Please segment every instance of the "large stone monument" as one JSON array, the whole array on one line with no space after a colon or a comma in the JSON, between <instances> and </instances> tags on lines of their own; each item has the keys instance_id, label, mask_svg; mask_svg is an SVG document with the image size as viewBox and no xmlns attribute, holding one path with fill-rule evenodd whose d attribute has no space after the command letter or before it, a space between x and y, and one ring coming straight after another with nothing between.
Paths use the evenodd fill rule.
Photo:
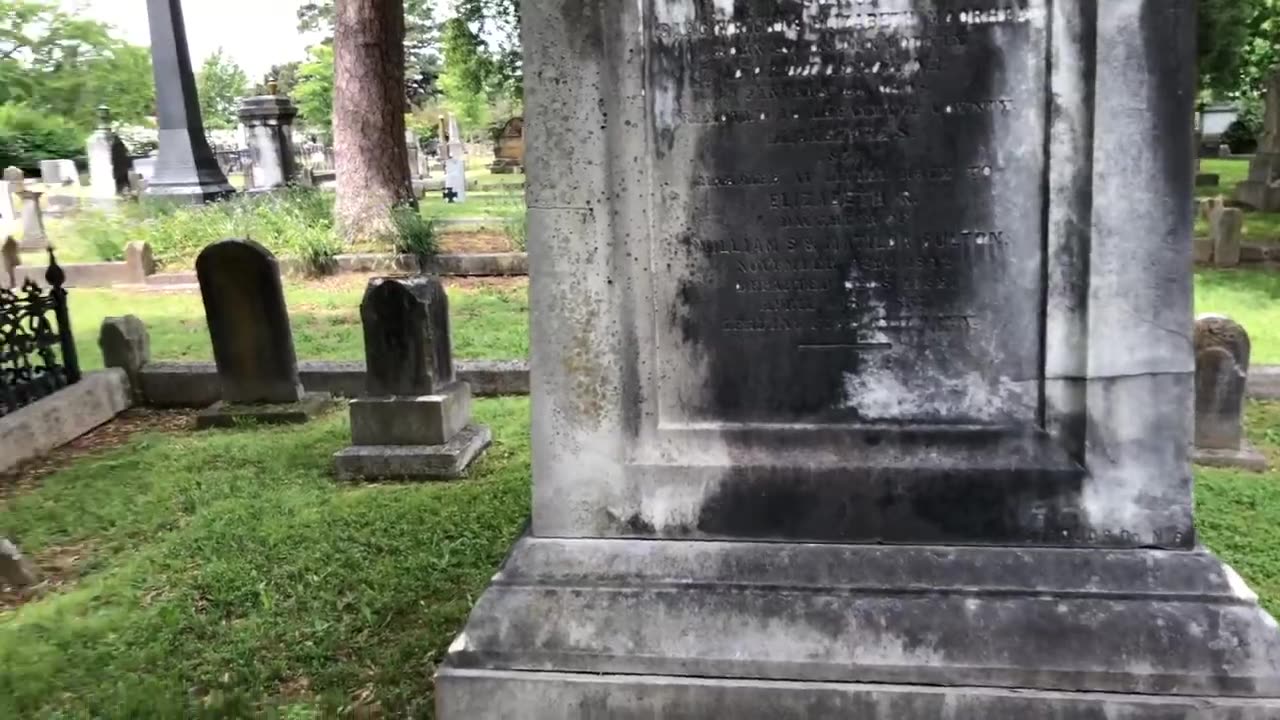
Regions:
<instances>
[{"instance_id":1,"label":"large stone monument","mask_svg":"<svg viewBox=\"0 0 1280 720\"><path fill-rule=\"evenodd\" d=\"M523 3L531 285L533 518L445 657L435 683L439 718L705 718L927 720L1257 720L1280 718L1280 631L1237 575L1197 543L1192 500L1191 181L1191 130L1195 52L1193 0L768 2L550 0Z\"/></svg>"},{"instance_id":2,"label":"large stone monument","mask_svg":"<svg viewBox=\"0 0 1280 720\"><path fill-rule=\"evenodd\" d=\"M129 173L131 161L127 147L115 132L112 126L110 110L107 106L100 106L97 111L98 115L98 127L88 138L87 145L90 179L90 194L95 204L106 207L114 206L119 197L130 191Z\"/></svg>"},{"instance_id":3,"label":"large stone monument","mask_svg":"<svg viewBox=\"0 0 1280 720\"><path fill-rule=\"evenodd\" d=\"M159 135L159 156L155 163L154 174L147 177L146 196L177 201L197 203L224 198L235 192L219 166L205 136L194 74L192 68L181 4L181 0L147 0L156 94ZM135 168L147 175L136 161Z\"/></svg>"},{"instance_id":4,"label":"large stone monument","mask_svg":"<svg viewBox=\"0 0 1280 720\"><path fill-rule=\"evenodd\" d=\"M24 252L40 251L49 248L49 243L47 233L43 220L43 211L40 201L44 193L24 188L16 193L21 202L22 238L20 249Z\"/></svg>"},{"instance_id":5,"label":"large stone monument","mask_svg":"<svg viewBox=\"0 0 1280 720\"><path fill-rule=\"evenodd\" d=\"M451 349L447 297L439 279L428 277L405 278L377 278L370 281L361 306L366 356L366 396L350 403L353 446L334 455L339 479L398 477L426 479L458 478L474 458L490 444L490 430L471 423L471 390L469 384L456 378Z\"/></svg>"},{"instance_id":6,"label":"large stone monument","mask_svg":"<svg viewBox=\"0 0 1280 720\"><path fill-rule=\"evenodd\" d=\"M273 81L268 84L268 95L245 98L239 107L238 114L245 131L251 160L246 169L246 189L269 190L280 188L295 182L297 177L296 153L293 140L293 123L299 112L290 97L277 93L277 84Z\"/></svg>"},{"instance_id":7,"label":"large stone monument","mask_svg":"<svg viewBox=\"0 0 1280 720\"><path fill-rule=\"evenodd\" d=\"M1251 159L1248 179L1238 184L1235 191L1235 200L1252 209L1267 212L1280 211L1280 64L1272 69L1265 95L1264 128L1255 156Z\"/></svg>"},{"instance_id":8,"label":"large stone monument","mask_svg":"<svg viewBox=\"0 0 1280 720\"><path fill-rule=\"evenodd\" d=\"M495 161L488 167L493 174L508 174L523 171L525 150L524 137L524 125L522 117L513 117L504 124L497 134L494 145L494 151Z\"/></svg>"},{"instance_id":9,"label":"large stone monument","mask_svg":"<svg viewBox=\"0 0 1280 720\"><path fill-rule=\"evenodd\" d=\"M222 400L197 416L197 428L232 426L243 420L277 424L305 422L326 406L329 399L327 395L304 392L300 379L278 263L270 251L253 241L231 239L211 244L202 251L196 260L196 269L220 383Z\"/></svg>"}]
</instances>

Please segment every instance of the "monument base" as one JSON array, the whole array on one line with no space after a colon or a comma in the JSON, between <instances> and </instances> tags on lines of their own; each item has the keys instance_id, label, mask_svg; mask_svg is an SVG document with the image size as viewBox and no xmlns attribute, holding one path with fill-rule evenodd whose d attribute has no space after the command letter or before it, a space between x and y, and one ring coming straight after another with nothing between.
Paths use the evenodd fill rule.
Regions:
<instances>
[{"instance_id":1,"label":"monument base","mask_svg":"<svg viewBox=\"0 0 1280 720\"><path fill-rule=\"evenodd\" d=\"M1242 469L1253 472L1265 472L1268 468L1267 458L1246 441L1240 449L1218 449L1194 448L1193 455L1193 462L1199 465L1209 467Z\"/></svg>"},{"instance_id":2,"label":"monument base","mask_svg":"<svg viewBox=\"0 0 1280 720\"><path fill-rule=\"evenodd\" d=\"M1058 720L1094 718L1263 720L1280 717L1280 631L1236 573L1208 553L1132 550L844 545L524 538L518 542L451 647L437 678L437 715L444 720L497 717L550 718L732 717L769 718L857 717L866 720L996 720L1052 717Z\"/></svg>"},{"instance_id":3,"label":"monument base","mask_svg":"<svg viewBox=\"0 0 1280 720\"><path fill-rule=\"evenodd\" d=\"M332 405L332 397L327 393L308 393L298 403L266 404L249 404L229 403L221 401L198 413L196 417L196 429L231 428L246 422L271 425L286 424L301 424L309 421Z\"/></svg>"},{"instance_id":4,"label":"monument base","mask_svg":"<svg viewBox=\"0 0 1280 720\"><path fill-rule=\"evenodd\" d=\"M473 460L491 444L491 432L487 427L473 424L466 426L447 443L440 445L407 446L401 445L367 445L350 447L334 455L335 472L339 480L353 480L369 478L449 479L459 478Z\"/></svg>"}]
</instances>

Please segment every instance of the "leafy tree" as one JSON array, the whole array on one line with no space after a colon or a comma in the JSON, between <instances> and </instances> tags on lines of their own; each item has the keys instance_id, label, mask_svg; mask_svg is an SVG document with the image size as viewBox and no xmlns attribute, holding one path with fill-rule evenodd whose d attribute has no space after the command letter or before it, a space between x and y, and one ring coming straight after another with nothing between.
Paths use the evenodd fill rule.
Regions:
<instances>
[{"instance_id":1,"label":"leafy tree","mask_svg":"<svg viewBox=\"0 0 1280 720\"><path fill-rule=\"evenodd\" d=\"M299 67L296 84L292 95L303 121L310 126L322 129L327 136L332 136L335 80L334 51L332 45L321 45L310 47L308 60Z\"/></svg>"},{"instance_id":2,"label":"leafy tree","mask_svg":"<svg viewBox=\"0 0 1280 720\"><path fill-rule=\"evenodd\" d=\"M273 65L269 72L265 74L262 81L254 86L253 95L268 95L268 82L275 80L277 87L277 92L284 95L292 95L297 84L301 65L301 61L292 61L288 63Z\"/></svg>"},{"instance_id":3,"label":"leafy tree","mask_svg":"<svg viewBox=\"0 0 1280 720\"><path fill-rule=\"evenodd\" d=\"M519 0L456 0L453 22L460 27L445 30L446 66L452 69L461 64L459 79L466 83L472 92L485 95L490 99L507 98L518 100L523 97L522 56L519 41L520 21Z\"/></svg>"},{"instance_id":4,"label":"leafy tree","mask_svg":"<svg viewBox=\"0 0 1280 720\"><path fill-rule=\"evenodd\" d=\"M1201 89L1217 96L1228 96L1240 90L1240 73L1243 55L1241 51L1249 39L1250 23L1257 9L1257 0L1198 0L1198 19L1197 38L1199 54L1199 72Z\"/></svg>"},{"instance_id":5,"label":"leafy tree","mask_svg":"<svg viewBox=\"0 0 1280 720\"><path fill-rule=\"evenodd\" d=\"M433 0L404 0L405 28L404 48L406 60L406 98L411 105L417 106L433 98L437 92L436 83L440 70L440 60L436 47L438 40L438 25L434 19ZM299 32L322 32L326 35L325 44L332 44L334 28L334 0L310 0L301 5L298 11Z\"/></svg>"},{"instance_id":6,"label":"leafy tree","mask_svg":"<svg viewBox=\"0 0 1280 720\"><path fill-rule=\"evenodd\" d=\"M244 70L225 55L220 47L215 53L206 58L196 77L199 98L205 127L211 129L223 129L234 128L238 125L237 110L240 99L248 95L249 82Z\"/></svg>"},{"instance_id":7,"label":"leafy tree","mask_svg":"<svg viewBox=\"0 0 1280 720\"><path fill-rule=\"evenodd\" d=\"M144 48L133 46L114 36L110 28L101 22L79 18L61 8L60 4L43 0L0 0L0 103L20 103L49 114L63 117L83 130L92 127L95 120L94 108L101 104L111 105L118 119L125 122L140 122L154 111L154 83L149 52Z\"/></svg>"}]
</instances>

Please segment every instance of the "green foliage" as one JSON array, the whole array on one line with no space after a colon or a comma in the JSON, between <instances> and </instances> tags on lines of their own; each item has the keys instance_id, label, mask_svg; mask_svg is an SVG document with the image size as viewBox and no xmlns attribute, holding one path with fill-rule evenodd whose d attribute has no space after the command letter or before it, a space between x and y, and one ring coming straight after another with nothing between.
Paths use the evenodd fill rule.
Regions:
<instances>
[{"instance_id":1,"label":"green foliage","mask_svg":"<svg viewBox=\"0 0 1280 720\"><path fill-rule=\"evenodd\" d=\"M294 93L294 98L302 118L308 126L322 129L328 137L332 135L333 115L333 99L335 80L334 55L332 46L322 44L311 47L308 52L308 60L300 66Z\"/></svg>"},{"instance_id":2,"label":"green foliage","mask_svg":"<svg viewBox=\"0 0 1280 720\"><path fill-rule=\"evenodd\" d=\"M269 71L264 75L262 82L255 85L252 91L253 95L268 95L268 83L273 80L277 83L277 93L284 95L292 95L298 81L298 77L302 63L298 61L292 61L288 63L273 65Z\"/></svg>"},{"instance_id":3,"label":"green foliage","mask_svg":"<svg viewBox=\"0 0 1280 720\"><path fill-rule=\"evenodd\" d=\"M522 56L519 39L520 23L519 0L458 0L455 4L455 16L450 22L462 27L451 30L446 26L444 43L446 72L456 72L471 92L483 95L491 99L504 98L518 100L523 97Z\"/></svg>"},{"instance_id":4,"label":"green foliage","mask_svg":"<svg viewBox=\"0 0 1280 720\"><path fill-rule=\"evenodd\" d=\"M208 129L231 129L237 127L238 123L237 111L240 99L248 95L249 83L246 73L219 48L216 52L206 58L196 77L204 125Z\"/></svg>"},{"instance_id":5,"label":"green foliage","mask_svg":"<svg viewBox=\"0 0 1280 720\"><path fill-rule=\"evenodd\" d=\"M394 209L392 213L392 223L396 232L395 247L397 252L415 255L421 262L434 256L438 251L438 236L435 219L426 218L414 207L402 206Z\"/></svg>"},{"instance_id":6,"label":"green foliage","mask_svg":"<svg viewBox=\"0 0 1280 720\"><path fill-rule=\"evenodd\" d=\"M200 206L184 206L167 203L148 203L124 207L117 218L92 213L74 218L67 232L72 236L93 238L94 246L109 247L137 240L150 243L158 264L188 269L199 251L210 243L227 238L252 238L280 256L301 257L314 261L314 269L321 271L340 247L334 234L332 214L333 202L331 195L315 189L292 188L284 191L254 195L239 195L229 200Z\"/></svg>"},{"instance_id":7,"label":"green foliage","mask_svg":"<svg viewBox=\"0 0 1280 720\"><path fill-rule=\"evenodd\" d=\"M1198 33L1199 67L1201 87L1216 94L1227 95L1239 89L1240 49L1248 38L1248 21L1254 11L1248 0L1198 0Z\"/></svg>"},{"instance_id":8,"label":"green foliage","mask_svg":"<svg viewBox=\"0 0 1280 720\"><path fill-rule=\"evenodd\" d=\"M434 0L404 0L405 39L404 44L406 67L406 98L410 106L416 107L436 96L436 81L440 71L440 58L436 48L438 41L438 25L434 19L433 8ZM325 34L324 44L331 45L334 31L334 0L311 0L300 5L297 15L299 32L320 32Z\"/></svg>"},{"instance_id":9,"label":"green foliage","mask_svg":"<svg viewBox=\"0 0 1280 720\"><path fill-rule=\"evenodd\" d=\"M520 214L518 216L508 219L504 225L505 232L513 247L520 251L527 251L527 218L525 214Z\"/></svg>"},{"instance_id":10,"label":"green foliage","mask_svg":"<svg viewBox=\"0 0 1280 720\"><path fill-rule=\"evenodd\" d=\"M84 137L81 130L62 118L45 114L26 106L9 104L0 106L0 167L17 166L29 172L37 170L40 160L83 157L84 153Z\"/></svg>"},{"instance_id":11,"label":"green foliage","mask_svg":"<svg viewBox=\"0 0 1280 720\"><path fill-rule=\"evenodd\" d=\"M83 131L92 129L95 119L94 108L101 104L110 105L119 121L138 124L154 111L154 84L149 50L131 45L114 36L108 25L92 20L80 18L57 3L40 0L6 0L0 3L0 103L21 103L50 115L60 116Z\"/></svg>"}]
</instances>

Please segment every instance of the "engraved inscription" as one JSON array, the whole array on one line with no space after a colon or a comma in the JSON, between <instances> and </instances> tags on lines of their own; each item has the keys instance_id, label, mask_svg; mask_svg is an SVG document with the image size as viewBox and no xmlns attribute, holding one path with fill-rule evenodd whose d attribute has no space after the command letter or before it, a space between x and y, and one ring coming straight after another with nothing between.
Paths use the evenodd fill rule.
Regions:
<instances>
[{"instance_id":1,"label":"engraved inscription","mask_svg":"<svg viewBox=\"0 0 1280 720\"><path fill-rule=\"evenodd\" d=\"M688 270L675 294L686 340L731 356L767 351L777 370L766 378L732 363L713 369L720 394L708 400L708 415L748 419L776 412L778 397L750 400L762 382L786 383L794 416L871 419L885 415L865 399L868 381L889 380L965 421L1028 415L1025 391L1010 396L999 386L1011 378L1031 379L1038 358L1045 64L1043 0L809 0L801 2L691 2L699 11L674 18L660 2L651 17L653 120L657 141L693 142L693 168L680 167L674 154L659 158L659 176L683 177L684 223L672 229L673 254ZM966 391L959 383L986 384L981 392Z\"/></svg>"}]
</instances>

